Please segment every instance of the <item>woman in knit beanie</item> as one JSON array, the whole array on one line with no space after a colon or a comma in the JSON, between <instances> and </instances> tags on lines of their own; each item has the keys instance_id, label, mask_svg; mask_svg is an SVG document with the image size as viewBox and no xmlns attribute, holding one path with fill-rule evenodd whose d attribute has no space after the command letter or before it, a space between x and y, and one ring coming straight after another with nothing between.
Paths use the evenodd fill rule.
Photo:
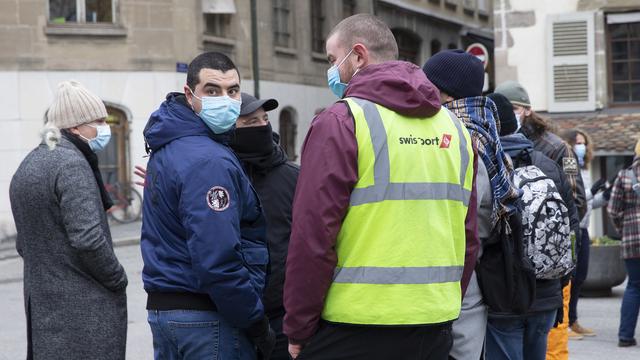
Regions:
<instances>
[{"instance_id":1,"label":"woman in knit beanie","mask_svg":"<svg viewBox=\"0 0 640 360\"><path fill-rule=\"evenodd\" d=\"M27 329L28 358L103 359L125 359L127 323L126 294L127 279L125 271L115 256L105 210L112 205L102 183L96 152L105 147L109 140L110 130L105 121L107 114L104 103L76 81L65 81L58 86L56 98L47 113L42 143L27 155L12 178L10 186L10 200L17 231L16 249L24 261L24 288Z\"/></svg>"}]
</instances>

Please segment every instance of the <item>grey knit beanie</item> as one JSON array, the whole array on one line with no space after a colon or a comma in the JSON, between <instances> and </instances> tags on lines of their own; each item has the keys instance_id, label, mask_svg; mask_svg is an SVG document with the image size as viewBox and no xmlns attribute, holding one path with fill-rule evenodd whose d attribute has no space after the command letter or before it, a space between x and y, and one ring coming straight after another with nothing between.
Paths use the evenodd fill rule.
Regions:
<instances>
[{"instance_id":1,"label":"grey knit beanie","mask_svg":"<svg viewBox=\"0 0 640 360\"><path fill-rule=\"evenodd\" d=\"M102 100L83 86L78 81L71 80L59 83L55 100L49 108L46 115L47 119L45 126L42 132L43 139L50 149L54 148L60 138L60 129L67 129L107 117L107 113L106 108Z\"/></svg>"},{"instance_id":2,"label":"grey knit beanie","mask_svg":"<svg viewBox=\"0 0 640 360\"><path fill-rule=\"evenodd\" d=\"M531 107L531 103L527 92L522 85L515 81L510 80L502 83L496 87L494 92L504 95L512 104L517 105L528 107Z\"/></svg>"}]
</instances>

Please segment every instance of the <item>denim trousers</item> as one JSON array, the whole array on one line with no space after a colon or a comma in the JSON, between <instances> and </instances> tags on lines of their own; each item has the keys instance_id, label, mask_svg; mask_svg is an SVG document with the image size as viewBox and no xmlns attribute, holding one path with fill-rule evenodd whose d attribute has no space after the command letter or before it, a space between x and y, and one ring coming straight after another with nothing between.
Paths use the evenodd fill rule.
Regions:
<instances>
[{"instance_id":1,"label":"denim trousers","mask_svg":"<svg viewBox=\"0 0 640 360\"><path fill-rule=\"evenodd\" d=\"M628 274L627 285L624 294L621 307L621 318L618 336L620 340L630 340L634 339L635 329L637 324L640 307L640 258L636 258L632 259L625 259L625 266Z\"/></svg>"},{"instance_id":2,"label":"denim trousers","mask_svg":"<svg viewBox=\"0 0 640 360\"><path fill-rule=\"evenodd\" d=\"M488 360L517 360L522 359L529 360L544 360L546 356L547 344L547 336L555 321L557 310L548 310L550 311L539 312L521 317L517 318L489 318L487 327L486 344L486 354L485 358Z\"/></svg>"},{"instance_id":3,"label":"denim trousers","mask_svg":"<svg viewBox=\"0 0 640 360\"><path fill-rule=\"evenodd\" d=\"M242 330L231 326L217 312L211 311L183 310L172 310L166 311L148 310L148 321L152 331L155 360L169 360L180 359L187 360L206 359L225 360L229 359L252 360L256 359L256 352L254 346L246 336Z\"/></svg>"}]
</instances>

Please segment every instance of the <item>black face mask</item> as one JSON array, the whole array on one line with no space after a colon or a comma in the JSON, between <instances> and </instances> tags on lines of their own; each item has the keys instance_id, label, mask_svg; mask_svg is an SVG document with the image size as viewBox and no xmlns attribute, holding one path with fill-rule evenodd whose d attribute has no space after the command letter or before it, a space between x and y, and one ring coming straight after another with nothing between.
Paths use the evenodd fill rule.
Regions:
<instances>
[{"instance_id":1,"label":"black face mask","mask_svg":"<svg viewBox=\"0 0 640 360\"><path fill-rule=\"evenodd\" d=\"M235 133L229 145L237 154L256 155L269 155L273 150L274 145L273 140L272 128L270 123L266 124L268 125L262 126L236 128Z\"/></svg>"}]
</instances>

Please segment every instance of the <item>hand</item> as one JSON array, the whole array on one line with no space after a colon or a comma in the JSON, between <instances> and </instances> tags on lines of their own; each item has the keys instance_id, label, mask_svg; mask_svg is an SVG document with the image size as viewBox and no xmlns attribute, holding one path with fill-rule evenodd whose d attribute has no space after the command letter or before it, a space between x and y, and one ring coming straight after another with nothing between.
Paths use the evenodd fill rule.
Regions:
<instances>
[{"instance_id":1,"label":"hand","mask_svg":"<svg viewBox=\"0 0 640 360\"><path fill-rule=\"evenodd\" d=\"M607 180L603 178L601 178L593 184L590 190L592 195L594 195L598 192L604 189L605 189Z\"/></svg>"},{"instance_id":2,"label":"hand","mask_svg":"<svg viewBox=\"0 0 640 360\"><path fill-rule=\"evenodd\" d=\"M561 308L558 308L555 321L553 327L556 328L557 328L560 323L563 323L564 314L564 310L563 307L559 307Z\"/></svg>"},{"instance_id":3,"label":"hand","mask_svg":"<svg viewBox=\"0 0 640 360\"><path fill-rule=\"evenodd\" d=\"M592 194L593 195L606 188L606 183L607 183L606 179L602 178L593 183L593 184L590 190Z\"/></svg>"},{"instance_id":4,"label":"hand","mask_svg":"<svg viewBox=\"0 0 640 360\"><path fill-rule=\"evenodd\" d=\"M136 184L140 186L145 187L146 183L146 168L142 166L138 165L135 165L135 167L134 174L143 179L141 180L143 181L135 181L135 185Z\"/></svg>"},{"instance_id":5,"label":"hand","mask_svg":"<svg viewBox=\"0 0 640 360\"><path fill-rule=\"evenodd\" d=\"M298 345L289 343L288 347L288 351L290 355L294 360L298 357L302 350L303 345Z\"/></svg>"},{"instance_id":6,"label":"hand","mask_svg":"<svg viewBox=\"0 0 640 360\"><path fill-rule=\"evenodd\" d=\"M276 334L270 326L266 316L254 324L247 330L247 334L252 342L257 347L257 358L268 360L275 346L276 338Z\"/></svg>"}]
</instances>

